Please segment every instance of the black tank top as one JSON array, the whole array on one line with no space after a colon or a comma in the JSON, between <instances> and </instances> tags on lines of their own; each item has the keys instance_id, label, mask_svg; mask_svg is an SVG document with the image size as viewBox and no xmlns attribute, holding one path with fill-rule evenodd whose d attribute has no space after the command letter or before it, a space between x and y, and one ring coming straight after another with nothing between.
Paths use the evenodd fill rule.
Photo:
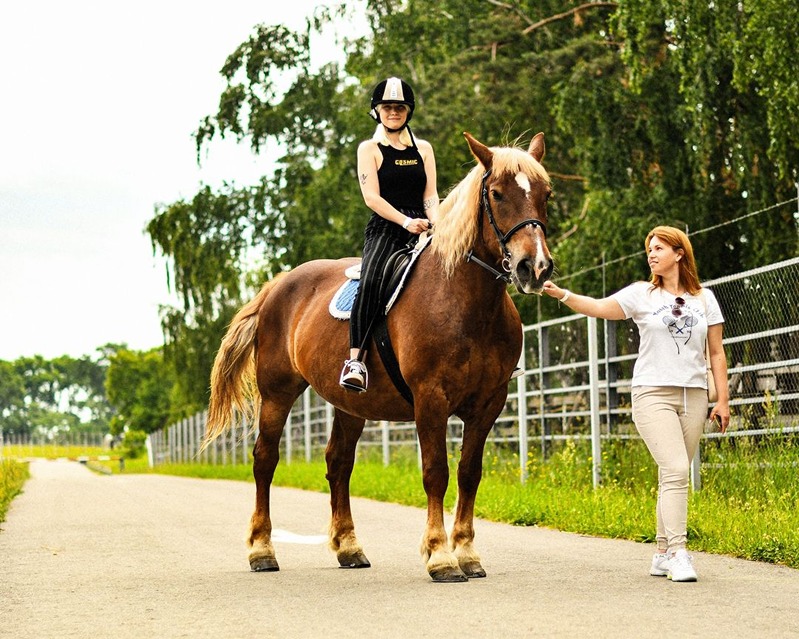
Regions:
<instances>
[{"instance_id":1,"label":"black tank top","mask_svg":"<svg viewBox=\"0 0 799 639\"><path fill-rule=\"evenodd\" d=\"M422 158L416 146L412 146L403 150L377 143L384 159L377 173L380 189L380 195L393 206L398 209L411 209L419 211L423 211L423 196L426 185L426 175Z\"/></svg>"}]
</instances>

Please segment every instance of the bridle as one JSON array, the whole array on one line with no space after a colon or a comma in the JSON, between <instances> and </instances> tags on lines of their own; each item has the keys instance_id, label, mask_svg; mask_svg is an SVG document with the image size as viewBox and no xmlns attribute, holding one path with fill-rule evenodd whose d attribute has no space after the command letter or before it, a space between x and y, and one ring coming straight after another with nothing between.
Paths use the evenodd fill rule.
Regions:
<instances>
[{"instance_id":1,"label":"bridle","mask_svg":"<svg viewBox=\"0 0 799 639\"><path fill-rule=\"evenodd\" d=\"M540 228L546 239L547 232L545 224L538 220L532 218L521 221L504 234L499 228L495 220L488 195L487 179L493 170L489 169L484 174L481 181L481 209L486 212L490 224L495 233L501 248L503 257L501 264L505 273L502 273L473 255L473 251L470 250L466 257L467 262L472 261L495 275L497 279L501 279L506 283L510 283L510 277L506 274L511 272L511 254L507 248L507 244L513 235L526 226L530 225Z\"/></svg>"}]
</instances>

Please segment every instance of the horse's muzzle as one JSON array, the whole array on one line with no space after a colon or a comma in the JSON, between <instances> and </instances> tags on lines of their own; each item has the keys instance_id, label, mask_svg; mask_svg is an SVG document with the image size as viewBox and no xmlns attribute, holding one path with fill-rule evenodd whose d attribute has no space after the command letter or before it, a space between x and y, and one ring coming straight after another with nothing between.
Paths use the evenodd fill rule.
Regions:
<instances>
[{"instance_id":1,"label":"horse's muzzle","mask_svg":"<svg viewBox=\"0 0 799 639\"><path fill-rule=\"evenodd\" d=\"M551 278L552 273L554 269L554 262L549 256L537 258L528 258L520 260L511 271L511 279L519 292L525 294L537 294L542 293L544 282Z\"/></svg>"}]
</instances>

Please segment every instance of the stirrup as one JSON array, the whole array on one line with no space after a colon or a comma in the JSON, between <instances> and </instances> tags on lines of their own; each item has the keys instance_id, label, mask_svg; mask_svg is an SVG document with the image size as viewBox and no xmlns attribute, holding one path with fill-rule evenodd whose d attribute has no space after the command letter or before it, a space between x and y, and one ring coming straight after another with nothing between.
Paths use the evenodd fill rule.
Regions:
<instances>
[{"instance_id":1,"label":"stirrup","mask_svg":"<svg viewBox=\"0 0 799 639\"><path fill-rule=\"evenodd\" d=\"M346 359L342 370L339 383L343 388L357 392L362 393L366 391L368 386L368 372L366 367L360 360L354 359Z\"/></svg>"}]
</instances>

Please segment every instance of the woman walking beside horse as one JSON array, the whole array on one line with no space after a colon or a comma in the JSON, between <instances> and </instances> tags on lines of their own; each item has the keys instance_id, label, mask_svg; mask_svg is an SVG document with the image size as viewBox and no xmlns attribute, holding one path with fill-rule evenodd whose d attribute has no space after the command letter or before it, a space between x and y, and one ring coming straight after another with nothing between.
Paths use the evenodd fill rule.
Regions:
<instances>
[{"instance_id":1,"label":"woman walking beside horse","mask_svg":"<svg viewBox=\"0 0 799 639\"><path fill-rule=\"evenodd\" d=\"M707 367L705 359L705 345L707 341L718 399L710 412L710 420L717 419L723 433L730 421L726 358L722 344L723 316L713 293L701 287L691 242L682 230L668 226L657 226L646 236L645 245L651 277L649 282L636 282L602 300L575 294L550 282L545 282L544 291L578 313L610 320L634 319L640 333L639 355L634 367L632 382L632 412L634 423L658 467L657 533L656 538L658 551L653 558L649 573L654 576L666 576L674 582L696 582L697 575L686 548L689 470L708 416Z\"/></svg>"}]
</instances>

